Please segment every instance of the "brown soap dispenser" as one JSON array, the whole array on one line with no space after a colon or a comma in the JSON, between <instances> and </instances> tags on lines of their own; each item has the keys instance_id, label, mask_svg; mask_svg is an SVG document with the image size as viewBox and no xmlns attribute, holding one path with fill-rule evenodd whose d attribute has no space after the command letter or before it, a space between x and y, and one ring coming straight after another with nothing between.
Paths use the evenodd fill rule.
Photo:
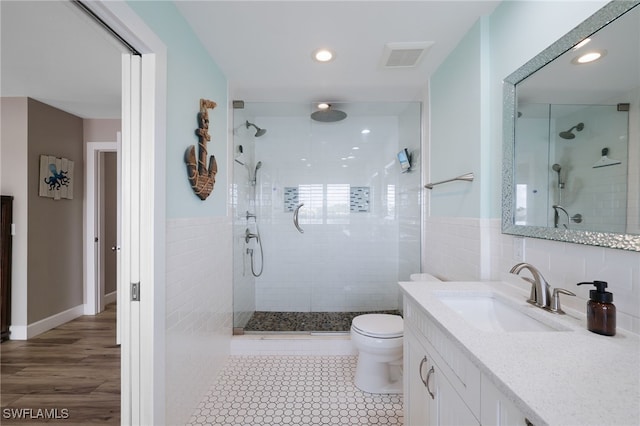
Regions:
<instances>
[{"instance_id":1,"label":"brown soap dispenser","mask_svg":"<svg viewBox=\"0 0 640 426\"><path fill-rule=\"evenodd\" d=\"M587 303L587 326L588 330L601 335L612 336L616 334L616 309L613 303L613 294L604 290L608 286L607 282L601 281L595 281L593 282L581 282L576 285L594 285L597 290L590 290L590 299Z\"/></svg>"}]
</instances>

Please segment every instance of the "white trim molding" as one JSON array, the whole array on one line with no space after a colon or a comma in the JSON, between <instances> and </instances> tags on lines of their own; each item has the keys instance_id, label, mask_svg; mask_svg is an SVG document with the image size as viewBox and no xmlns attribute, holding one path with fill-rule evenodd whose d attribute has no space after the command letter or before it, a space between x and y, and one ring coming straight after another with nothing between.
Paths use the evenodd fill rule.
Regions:
<instances>
[{"instance_id":1,"label":"white trim molding","mask_svg":"<svg viewBox=\"0 0 640 426\"><path fill-rule=\"evenodd\" d=\"M10 326L11 340L27 340L38 335L71 321L83 315L84 309L84 305L79 305L75 307L48 317L26 326Z\"/></svg>"}]
</instances>

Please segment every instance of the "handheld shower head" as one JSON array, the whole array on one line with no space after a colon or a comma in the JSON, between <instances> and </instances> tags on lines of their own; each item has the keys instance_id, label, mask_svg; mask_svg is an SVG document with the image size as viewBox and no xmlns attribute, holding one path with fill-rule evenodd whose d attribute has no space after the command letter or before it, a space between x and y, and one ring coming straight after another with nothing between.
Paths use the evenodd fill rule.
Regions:
<instances>
[{"instance_id":1,"label":"handheld shower head","mask_svg":"<svg viewBox=\"0 0 640 426\"><path fill-rule=\"evenodd\" d=\"M578 123L578 124L570 128L569 130L560 132L559 135L561 138L569 140L574 139L576 135L572 132L574 129L578 131L582 131L584 128L584 123Z\"/></svg>"},{"instance_id":2,"label":"handheld shower head","mask_svg":"<svg viewBox=\"0 0 640 426\"><path fill-rule=\"evenodd\" d=\"M552 170L556 172L558 175L558 188L563 189L564 187L564 182L562 181L561 174L562 167L557 163L552 165Z\"/></svg>"},{"instance_id":3,"label":"handheld shower head","mask_svg":"<svg viewBox=\"0 0 640 426\"><path fill-rule=\"evenodd\" d=\"M256 185L257 181L257 172L262 166L262 162L260 161L259 160L256 164L253 177L251 180L251 184L254 186Z\"/></svg>"},{"instance_id":4,"label":"handheld shower head","mask_svg":"<svg viewBox=\"0 0 640 426\"><path fill-rule=\"evenodd\" d=\"M260 128L256 125L252 123L251 123L247 120L245 124L246 128L249 129L249 127L254 127L256 130L254 137L258 137L263 136L266 132L268 130Z\"/></svg>"}]
</instances>

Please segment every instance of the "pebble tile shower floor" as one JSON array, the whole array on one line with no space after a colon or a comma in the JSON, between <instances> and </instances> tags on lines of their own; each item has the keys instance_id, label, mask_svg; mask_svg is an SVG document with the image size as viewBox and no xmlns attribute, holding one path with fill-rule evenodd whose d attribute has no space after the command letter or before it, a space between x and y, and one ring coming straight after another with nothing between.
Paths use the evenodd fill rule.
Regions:
<instances>
[{"instance_id":1,"label":"pebble tile shower floor","mask_svg":"<svg viewBox=\"0 0 640 426\"><path fill-rule=\"evenodd\" d=\"M328 425L403 425L403 395L387 395L371 394L360 391L353 383L357 360L357 356L232 356L216 382L207 393L190 419L188 425Z\"/></svg>"},{"instance_id":2,"label":"pebble tile shower floor","mask_svg":"<svg viewBox=\"0 0 640 426\"><path fill-rule=\"evenodd\" d=\"M384 314L401 315L398 310L386 310L384 311L350 312L281 312L259 311L255 312L245 326L244 331L248 333L263 332L269 333L274 332L349 332L353 318L360 315L373 313Z\"/></svg>"}]
</instances>

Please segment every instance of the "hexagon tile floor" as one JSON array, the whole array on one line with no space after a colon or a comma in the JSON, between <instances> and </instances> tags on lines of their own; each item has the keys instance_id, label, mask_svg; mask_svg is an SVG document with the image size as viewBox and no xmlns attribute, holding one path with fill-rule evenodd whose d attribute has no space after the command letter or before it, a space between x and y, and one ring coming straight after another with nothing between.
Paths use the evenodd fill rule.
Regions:
<instances>
[{"instance_id":1,"label":"hexagon tile floor","mask_svg":"<svg viewBox=\"0 0 640 426\"><path fill-rule=\"evenodd\" d=\"M357 356L232 356L216 382L207 393L187 425L279 425L403 425L403 395L382 395L365 393L356 388L353 383L357 360Z\"/></svg>"}]
</instances>

